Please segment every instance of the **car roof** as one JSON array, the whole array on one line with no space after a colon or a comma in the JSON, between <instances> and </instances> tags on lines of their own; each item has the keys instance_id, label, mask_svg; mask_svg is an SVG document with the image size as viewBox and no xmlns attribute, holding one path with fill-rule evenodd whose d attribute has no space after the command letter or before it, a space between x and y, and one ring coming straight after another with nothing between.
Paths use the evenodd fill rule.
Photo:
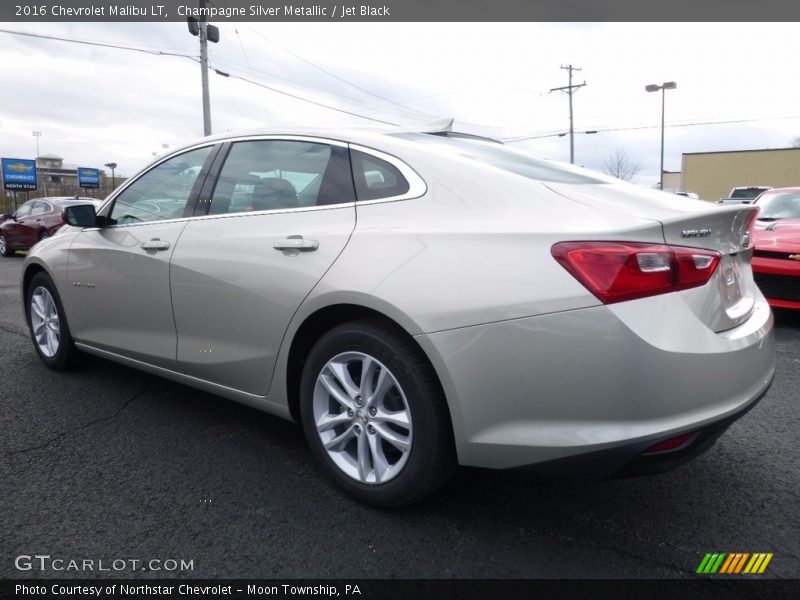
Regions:
<instances>
[{"instance_id":1,"label":"car roof","mask_svg":"<svg viewBox=\"0 0 800 600\"><path fill-rule=\"evenodd\" d=\"M800 187L786 187L784 188L772 188L766 191L762 194L785 193L789 192L792 193L800 193Z\"/></svg>"},{"instance_id":2,"label":"car roof","mask_svg":"<svg viewBox=\"0 0 800 600\"><path fill-rule=\"evenodd\" d=\"M227 132L197 139L178 148L169 153L170 156L207 142L219 142L246 137L267 136L292 136L317 138L364 145L369 146L374 145L378 149L389 146L413 144L394 135L400 133L436 133L440 134L451 133L455 135L484 139L488 141L499 141L492 138L483 138L477 135L452 132L453 119L443 119L437 121L410 127L395 126L347 127L283 127L261 128ZM165 156L160 156L155 161L159 161Z\"/></svg>"},{"instance_id":3,"label":"car roof","mask_svg":"<svg viewBox=\"0 0 800 600\"><path fill-rule=\"evenodd\" d=\"M31 201L40 201L57 202L73 200L82 201L97 201L102 199L87 197L65 196L58 196L54 197L50 196L48 197L44 197L31 199Z\"/></svg>"}]
</instances>

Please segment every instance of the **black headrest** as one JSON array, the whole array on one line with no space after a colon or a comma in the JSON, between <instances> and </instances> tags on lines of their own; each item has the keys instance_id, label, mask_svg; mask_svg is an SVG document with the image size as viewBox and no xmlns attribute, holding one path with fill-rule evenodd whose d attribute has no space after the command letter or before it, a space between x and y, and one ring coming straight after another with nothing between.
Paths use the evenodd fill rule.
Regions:
<instances>
[{"instance_id":1,"label":"black headrest","mask_svg":"<svg viewBox=\"0 0 800 600\"><path fill-rule=\"evenodd\" d=\"M267 210L279 208L294 208L298 206L297 193L292 183L287 180L280 178L265 178L257 182L253 191L253 210Z\"/></svg>"}]
</instances>

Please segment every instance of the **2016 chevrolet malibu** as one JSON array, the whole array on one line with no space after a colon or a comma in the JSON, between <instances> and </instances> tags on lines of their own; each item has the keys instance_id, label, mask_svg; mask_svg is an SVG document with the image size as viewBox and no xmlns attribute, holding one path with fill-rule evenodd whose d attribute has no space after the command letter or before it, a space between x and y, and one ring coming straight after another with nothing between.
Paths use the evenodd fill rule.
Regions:
<instances>
[{"instance_id":1,"label":"2016 chevrolet malibu","mask_svg":"<svg viewBox=\"0 0 800 600\"><path fill-rule=\"evenodd\" d=\"M752 278L749 232L758 209L748 205L721 207L627 184L552 161L540 160L497 143L447 133L339 131L255 132L208 138L163 157L119 188L96 214L93 206L67 208L68 227L36 246L25 260L22 287L34 347L46 366L67 368L85 351L301 422L311 450L332 479L352 495L373 505L395 506L416 501L443 484L457 464L503 469L526 468L607 476L663 470L699 454L766 392L774 373L772 314Z\"/></svg>"}]
</instances>

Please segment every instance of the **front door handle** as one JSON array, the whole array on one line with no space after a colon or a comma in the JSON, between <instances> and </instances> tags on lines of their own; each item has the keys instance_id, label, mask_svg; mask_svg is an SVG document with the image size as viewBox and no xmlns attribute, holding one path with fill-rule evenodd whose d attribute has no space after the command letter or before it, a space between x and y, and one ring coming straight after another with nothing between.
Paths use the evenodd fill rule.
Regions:
<instances>
[{"instance_id":1,"label":"front door handle","mask_svg":"<svg viewBox=\"0 0 800 600\"><path fill-rule=\"evenodd\" d=\"M289 236L285 239L274 242L273 247L278 250L315 251L319 246L319 242L316 240L305 240L301 235L292 235L294 236Z\"/></svg>"},{"instance_id":2,"label":"front door handle","mask_svg":"<svg viewBox=\"0 0 800 600\"><path fill-rule=\"evenodd\" d=\"M163 241L158 238L155 238L148 241L142 242L140 246L142 249L159 251L168 249L170 247L170 243L167 241Z\"/></svg>"}]
</instances>

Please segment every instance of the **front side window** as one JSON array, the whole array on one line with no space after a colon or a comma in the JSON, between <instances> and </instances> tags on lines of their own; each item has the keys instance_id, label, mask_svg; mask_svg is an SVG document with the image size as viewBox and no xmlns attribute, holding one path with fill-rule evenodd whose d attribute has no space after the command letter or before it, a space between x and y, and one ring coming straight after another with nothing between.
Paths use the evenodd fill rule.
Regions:
<instances>
[{"instance_id":1,"label":"front side window","mask_svg":"<svg viewBox=\"0 0 800 600\"><path fill-rule=\"evenodd\" d=\"M283 140L260 140L234 143L220 173L211 201L209 214L237 213L270 210L282 210L353 202L355 198L346 149L321 143Z\"/></svg>"},{"instance_id":2,"label":"front side window","mask_svg":"<svg viewBox=\"0 0 800 600\"><path fill-rule=\"evenodd\" d=\"M208 146L185 153L165 161L144 174L126 189L115 199L110 216L110 224L125 224L165 220L183 217L195 184L206 160L212 151L213 146Z\"/></svg>"},{"instance_id":3,"label":"front side window","mask_svg":"<svg viewBox=\"0 0 800 600\"><path fill-rule=\"evenodd\" d=\"M26 217L30 215L33 206L33 202L27 202L17 209L14 216L18 219Z\"/></svg>"}]
</instances>

